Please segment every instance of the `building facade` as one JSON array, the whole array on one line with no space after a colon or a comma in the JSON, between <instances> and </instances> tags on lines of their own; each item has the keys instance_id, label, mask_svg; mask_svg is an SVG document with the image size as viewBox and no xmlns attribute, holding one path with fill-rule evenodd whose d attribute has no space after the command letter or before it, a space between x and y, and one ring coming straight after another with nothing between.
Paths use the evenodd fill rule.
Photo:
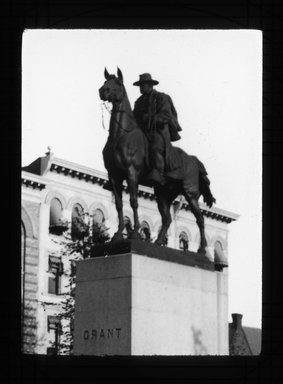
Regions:
<instances>
[{"instance_id":1,"label":"building facade","mask_svg":"<svg viewBox=\"0 0 283 384\"><path fill-rule=\"evenodd\" d=\"M68 268L60 257L61 238L68 225L76 215L84 215L86 220L104 224L109 230L109 236L113 235L117 228L118 222L113 196L111 192L103 188L107 182L107 174L55 157L49 150L45 156L37 159L32 163L22 169L22 222L21 226L22 242L22 352L42 354L51 353L57 353L56 344L60 335L60 325L56 317L62 302L62 294L66 288L66 278L62 272ZM215 268L221 273L227 273L227 269L222 267L228 264L228 224L237 219L238 215L215 207L209 208L204 204L200 202L200 206L205 219L205 229L208 246L208 257L215 262ZM172 216L173 220L168 232L168 247L196 252L199 245L200 235L195 219L188 206L187 202L178 197L172 206ZM161 220L153 192L151 188L140 186L139 191L139 213L141 225L141 235L143 239L152 241L156 239L161 226ZM125 185L123 196L125 228L125 238L133 222L133 216L129 201L129 196ZM43 305L47 302L53 305Z\"/></svg>"}]
</instances>

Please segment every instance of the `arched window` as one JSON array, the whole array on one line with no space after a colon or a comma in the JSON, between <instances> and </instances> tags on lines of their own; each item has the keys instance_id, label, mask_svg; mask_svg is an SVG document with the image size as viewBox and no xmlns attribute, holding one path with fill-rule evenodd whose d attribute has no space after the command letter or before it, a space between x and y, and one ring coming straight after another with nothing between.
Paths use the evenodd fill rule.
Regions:
<instances>
[{"instance_id":1,"label":"arched window","mask_svg":"<svg viewBox=\"0 0 283 384\"><path fill-rule=\"evenodd\" d=\"M124 238L128 238L128 237L132 230L133 230L131 221L129 217L125 216L124 219L124 225L123 236Z\"/></svg>"},{"instance_id":2,"label":"arched window","mask_svg":"<svg viewBox=\"0 0 283 384\"><path fill-rule=\"evenodd\" d=\"M216 241L214 245L214 255L217 256L217 255L220 256L223 252L223 247L220 241Z\"/></svg>"},{"instance_id":3,"label":"arched window","mask_svg":"<svg viewBox=\"0 0 283 384\"><path fill-rule=\"evenodd\" d=\"M58 223L61 219L63 214L62 212L63 210L62 205L59 199L55 198L54 197L51 201L50 206L50 226L58 224Z\"/></svg>"},{"instance_id":4,"label":"arched window","mask_svg":"<svg viewBox=\"0 0 283 384\"><path fill-rule=\"evenodd\" d=\"M108 228L106 228L105 221L105 217L103 212L101 209L97 209L93 212L92 216L93 218L92 233L92 237L94 244L102 244L108 241L109 239Z\"/></svg>"},{"instance_id":5,"label":"arched window","mask_svg":"<svg viewBox=\"0 0 283 384\"><path fill-rule=\"evenodd\" d=\"M68 224L62 221L63 213L63 208L61 203L59 199L54 197L51 201L50 206L50 219L49 232L53 234L60 235L66 230L68 229Z\"/></svg>"},{"instance_id":6,"label":"arched window","mask_svg":"<svg viewBox=\"0 0 283 384\"><path fill-rule=\"evenodd\" d=\"M76 204L73 206L72 213L72 218L71 235L73 240L80 240L88 234L88 226L84 221L84 212L83 208L80 204Z\"/></svg>"},{"instance_id":7,"label":"arched window","mask_svg":"<svg viewBox=\"0 0 283 384\"><path fill-rule=\"evenodd\" d=\"M105 222L105 219L104 214L101 209L96 209L93 213L93 222L96 223L101 224Z\"/></svg>"},{"instance_id":8,"label":"arched window","mask_svg":"<svg viewBox=\"0 0 283 384\"><path fill-rule=\"evenodd\" d=\"M184 231L180 233L179 238L179 249L182 250L188 250L188 245L189 243L187 234Z\"/></svg>"},{"instance_id":9,"label":"arched window","mask_svg":"<svg viewBox=\"0 0 283 384\"><path fill-rule=\"evenodd\" d=\"M224 253L223 247L220 241L216 241L214 245L214 259L215 267L216 269L221 271L223 268L223 267L227 267L228 265L227 259Z\"/></svg>"},{"instance_id":10,"label":"arched window","mask_svg":"<svg viewBox=\"0 0 283 384\"><path fill-rule=\"evenodd\" d=\"M79 204L78 203L74 205L72 209L72 218L78 217L83 218L84 212L83 207Z\"/></svg>"},{"instance_id":11,"label":"arched window","mask_svg":"<svg viewBox=\"0 0 283 384\"><path fill-rule=\"evenodd\" d=\"M149 225L146 221L141 222L140 231L141 240L146 241L150 241L151 239L151 233Z\"/></svg>"}]
</instances>

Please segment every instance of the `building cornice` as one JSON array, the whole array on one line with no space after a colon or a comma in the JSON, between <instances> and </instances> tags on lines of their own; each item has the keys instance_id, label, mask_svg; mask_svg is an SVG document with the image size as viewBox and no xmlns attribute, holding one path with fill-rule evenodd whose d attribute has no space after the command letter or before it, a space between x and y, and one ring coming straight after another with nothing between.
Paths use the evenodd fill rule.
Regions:
<instances>
[{"instance_id":1,"label":"building cornice","mask_svg":"<svg viewBox=\"0 0 283 384\"><path fill-rule=\"evenodd\" d=\"M237 220L240 216L240 215L231 212L226 210L215 207L210 208L205 204L199 201L199 205L201 210L204 215L205 216L209 218L218 220L223 222L230 223Z\"/></svg>"},{"instance_id":2,"label":"building cornice","mask_svg":"<svg viewBox=\"0 0 283 384\"><path fill-rule=\"evenodd\" d=\"M107 183L108 179L107 174L103 172L95 170L91 168L83 166L64 160L54 157L52 160L51 166L49 172L53 172L81 180L82 180L103 186Z\"/></svg>"},{"instance_id":3,"label":"building cornice","mask_svg":"<svg viewBox=\"0 0 283 384\"><path fill-rule=\"evenodd\" d=\"M88 182L92 182L94 184L98 184L104 187L108 181L108 177L106 172L100 171L61 159L54 157L49 171L53 172L81 180ZM149 187L143 186L139 186L138 196L146 199L155 200L153 189ZM123 190L128 194L128 187L125 181L123 184Z\"/></svg>"},{"instance_id":4,"label":"building cornice","mask_svg":"<svg viewBox=\"0 0 283 384\"><path fill-rule=\"evenodd\" d=\"M52 157L50 166L48 172L60 174L69 177L99 185L103 187L107 184L108 178L107 173L100 171L62 159L56 157ZM199 202L199 205L203 215L214 220L217 220L222 222L229 223L238 219L240 215L215 207L209 208L206 204ZM44 189L48 180L43 176L38 176L25 171L22 172L22 180L23 184L35 188ZM153 189L149 187L140 185L138 192L138 196L142 198L152 200L150 201L156 200ZM184 201L179 209L187 211L190 210L189 204ZM123 182L123 190L128 194L128 188L126 182ZM175 205L179 204L179 197L174 202Z\"/></svg>"},{"instance_id":5,"label":"building cornice","mask_svg":"<svg viewBox=\"0 0 283 384\"><path fill-rule=\"evenodd\" d=\"M22 171L22 185L23 185L29 188L41 190L45 188L46 188L46 182L43 181L43 177L41 176L35 175L25 171Z\"/></svg>"}]
</instances>

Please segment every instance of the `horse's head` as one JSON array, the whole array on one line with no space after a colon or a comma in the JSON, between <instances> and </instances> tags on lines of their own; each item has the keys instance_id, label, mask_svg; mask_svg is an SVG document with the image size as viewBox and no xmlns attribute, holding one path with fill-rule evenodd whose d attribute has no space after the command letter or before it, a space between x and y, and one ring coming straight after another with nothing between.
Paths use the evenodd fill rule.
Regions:
<instances>
[{"instance_id":1,"label":"horse's head","mask_svg":"<svg viewBox=\"0 0 283 384\"><path fill-rule=\"evenodd\" d=\"M114 75L110 75L107 70L105 67L104 75L106 80L103 86L99 89L99 93L101 100L105 101L114 102L121 102L123 99L125 92L123 84L123 76L121 71L118 67L117 73L117 77Z\"/></svg>"}]
</instances>

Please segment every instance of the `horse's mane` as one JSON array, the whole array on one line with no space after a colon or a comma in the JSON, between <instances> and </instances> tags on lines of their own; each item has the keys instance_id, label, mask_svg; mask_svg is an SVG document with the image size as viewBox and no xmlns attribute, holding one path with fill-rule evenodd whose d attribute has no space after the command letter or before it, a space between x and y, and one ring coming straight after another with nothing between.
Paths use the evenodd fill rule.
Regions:
<instances>
[{"instance_id":1,"label":"horse's mane","mask_svg":"<svg viewBox=\"0 0 283 384\"><path fill-rule=\"evenodd\" d=\"M136 129L142 131L140 132L144 133L142 129L138 124L136 120L130 103L127 92L126 88L122 80L117 77L116 75L112 74L110 76L110 73L108 79L114 80L123 88L124 96L124 101L126 104L128 108L128 111L125 112L127 112L129 117L131 117L133 124L132 124L127 127L120 127L120 130L124 133L122 134L129 133Z\"/></svg>"}]
</instances>

